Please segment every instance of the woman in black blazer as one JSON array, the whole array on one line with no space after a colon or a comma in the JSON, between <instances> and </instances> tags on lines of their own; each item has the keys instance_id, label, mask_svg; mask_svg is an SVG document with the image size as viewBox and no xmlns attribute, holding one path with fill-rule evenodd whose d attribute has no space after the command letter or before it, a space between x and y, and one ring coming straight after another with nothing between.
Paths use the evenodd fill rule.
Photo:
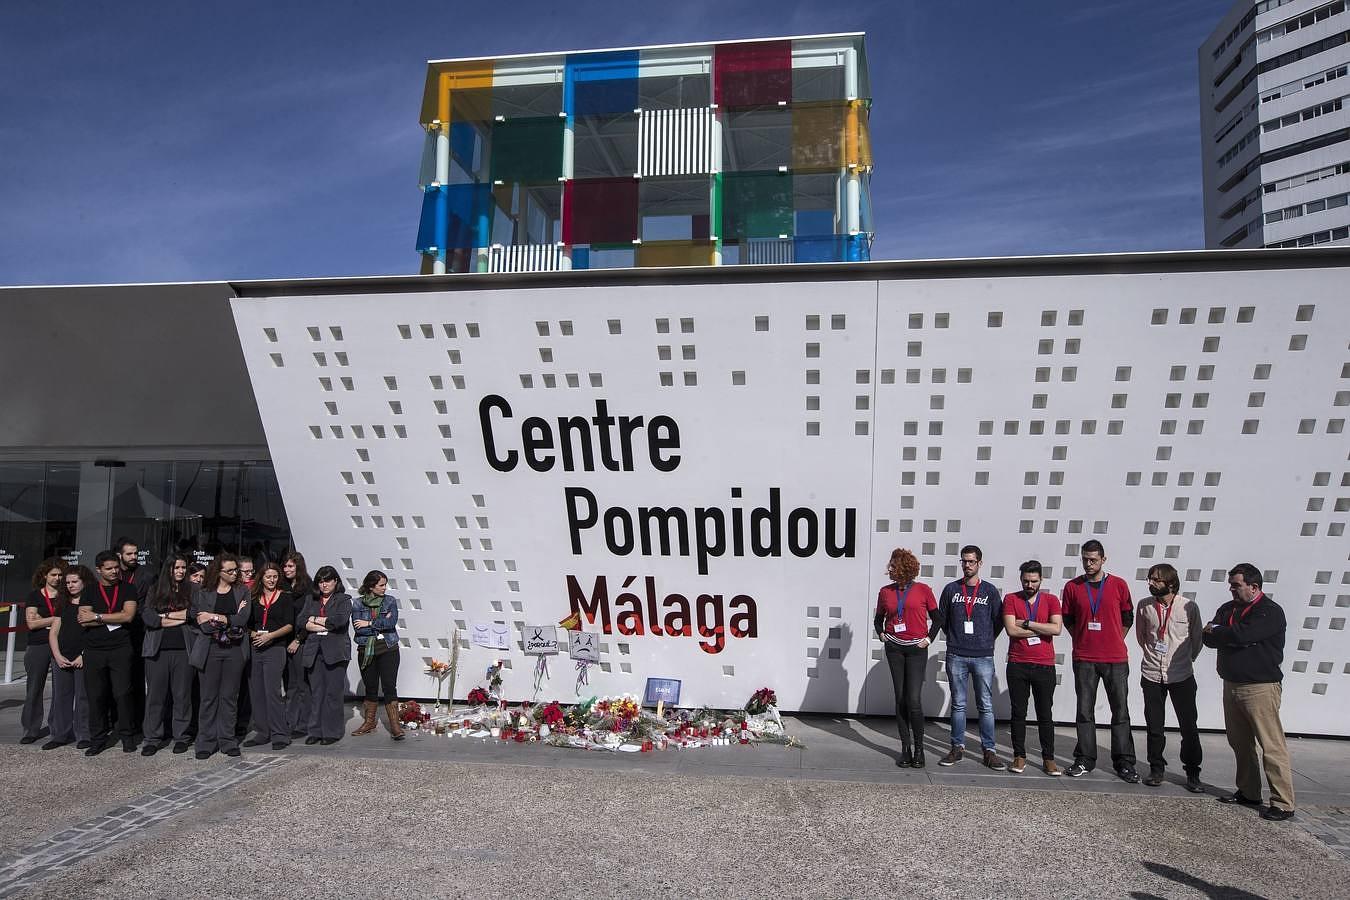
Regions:
<instances>
[{"instance_id":1,"label":"woman in black blazer","mask_svg":"<svg viewBox=\"0 0 1350 900\"><path fill-rule=\"evenodd\" d=\"M140 611L145 630L142 646L146 685L145 715L142 728L145 738L142 756L152 756L167 744L170 736L166 721L166 702L171 701L173 753L183 753L188 749L192 714L192 671L189 661L189 650L195 633L187 626L192 585L187 579L188 560L183 554L175 554L168 559Z\"/></svg>"},{"instance_id":2,"label":"woman in black blazer","mask_svg":"<svg viewBox=\"0 0 1350 900\"><path fill-rule=\"evenodd\" d=\"M199 673L200 696L195 758L203 761L219 750L228 756L236 757L240 755L235 728L240 681L249 657L248 625L250 612L248 592L239 583L239 561L233 554L221 553L206 570L203 585L193 591L188 621L194 623L197 634L190 647L190 661Z\"/></svg>"},{"instance_id":3,"label":"woman in black blazer","mask_svg":"<svg viewBox=\"0 0 1350 900\"><path fill-rule=\"evenodd\" d=\"M343 701L347 684L347 671L352 646L349 631L353 603L350 595L343 591L337 571L331 566L323 566L315 574L316 593L311 595L301 612L298 623L308 635L300 649L311 694L312 710L306 744L333 744L341 738L345 722Z\"/></svg>"}]
</instances>

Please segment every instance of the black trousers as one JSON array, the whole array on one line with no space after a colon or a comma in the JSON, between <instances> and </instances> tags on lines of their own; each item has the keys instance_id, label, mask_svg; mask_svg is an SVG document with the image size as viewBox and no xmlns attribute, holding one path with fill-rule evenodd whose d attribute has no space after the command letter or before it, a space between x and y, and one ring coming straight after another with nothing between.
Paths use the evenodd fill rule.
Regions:
<instances>
[{"instance_id":1,"label":"black trousers","mask_svg":"<svg viewBox=\"0 0 1350 900\"><path fill-rule=\"evenodd\" d=\"M1181 735L1180 758L1185 772L1189 775L1199 777L1203 756L1197 723L1197 682L1192 677L1176 683L1164 684L1142 679L1147 737L1147 752L1150 770L1162 772L1167 766L1163 755L1165 747L1165 702L1170 695Z\"/></svg>"},{"instance_id":2,"label":"black trousers","mask_svg":"<svg viewBox=\"0 0 1350 900\"><path fill-rule=\"evenodd\" d=\"M242 645L219 645L213 641L208 650L205 664L199 675L200 701L197 733L195 747L198 752L212 752L237 748L238 744L235 728L240 681L245 665Z\"/></svg>"},{"instance_id":3,"label":"black trousers","mask_svg":"<svg viewBox=\"0 0 1350 900\"><path fill-rule=\"evenodd\" d=\"M885 646L886 659L892 678L897 713L896 717L899 734L904 747L922 749L925 732L925 719L922 701L922 691L925 677L928 654L927 648L897 645L886 641Z\"/></svg>"},{"instance_id":4,"label":"black trousers","mask_svg":"<svg viewBox=\"0 0 1350 900\"><path fill-rule=\"evenodd\" d=\"M400 652L398 647L394 646L376 654L374 658L361 672L364 689L364 700L374 701L378 699L385 704L397 702L398 696L396 681L400 662ZM371 639L383 641L383 637Z\"/></svg>"},{"instance_id":5,"label":"black trousers","mask_svg":"<svg viewBox=\"0 0 1350 900\"><path fill-rule=\"evenodd\" d=\"M307 733L311 716L312 703L311 690L303 662L303 648L292 654L288 652L286 670L286 687L285 694L289 724L292 736Z\"/></svg>"},{"instance_id":6,"label":"black trousers","mask_svg":"<svg viewBox=\"0 0 1350 900\"><path fill-rule=\"evenodd\" d=\"M342 737L346 716L343 702L347 685L346 676L349 660L327 663L320 653L306 671L311 692L311 706L308 736L336 740ZM345 636L329 637L328 640L346 640Z\"/></svg>"},{"instance_id":7,"label":"black trousers","mask_svg":"<svg viewBox=\"0 0 1350 900\"><path fill-rule=\"evenodd\" d=\"M133 648L128 642L115 648L86 648L83 653L85 684L88 701L90 728L90 739L95 746L105 745L110 738L109 715L115 708L118 734L124 742L133 741L140 724L134 717L134 701L132 695Z\"/></svg>"},{"instance_id":8,"label":"black trousers","mask_svg":"<svg viewBox=\"0 0 1350 900\"><path fill-rule=\"evenodd\" d=\"M284 643L274 643L261 649L254 648L251 657L251 675L249 680L255 732L258 738L268 738L275 743L290 743L290 730L283 684L288 659Z\"/></svg>"},{"instance_id":9,"label":"black trousers","mask_svg":"<svg viewBox=\"0 0 1350 900\"><path fill-rule=\"evenodd\" d=\"M171 738L178 742L186 742L191 721L191 693L193 669L189 663L187 651L178 649L162 649L153 657L143 661L146 680L146 706L142 731L146 740L157 744L166 742Z\"/></svg>"},{"instance_id":10,"label":"black trousers","mask_svg":"<svg viewBox=\"0 0 1350 900\"><path fill-rule=\"evenodd\" d=\"M1131 731L1128 704L1128 663L1073 662L1077 702L1077 743L1074 750L1074 759L1089 769L1095 768L1097 757L1097 744L1095 710L1098 685L1103 683L1111 712L1111 751L1113 764L1116 769L1133 768L1136 763L1135 749Z\"/></svg>"},{"instance_id":11,"label":"black trousers","mask_svg":"<svg viewBox=\"0 0 1350 900\"><path fill-rule=\"evenodd\" d=\"M39 738L43 727L45 688L54 663L47 638L47 632L43 631L35 638L31 635L24 657L26 685L25 698L21 713L21 723L25 737Z\"/></svg>"},{"instance_id":12,"label":"black trousers","mask_svg":"<svg viewBox=\"0 0 1350 900\"><path fill-rule=\"evenodd\" d=\"M1028 702L1030 697L1034 696L1039 741L1043 759L1054 759L1055 730L1052 710L1056 679L1055 666L1020 662L1008 662L1006 671L1011 709L1011 740L1015 756L1026 758L1026 737Z\"/></svg>"}]
</instances>

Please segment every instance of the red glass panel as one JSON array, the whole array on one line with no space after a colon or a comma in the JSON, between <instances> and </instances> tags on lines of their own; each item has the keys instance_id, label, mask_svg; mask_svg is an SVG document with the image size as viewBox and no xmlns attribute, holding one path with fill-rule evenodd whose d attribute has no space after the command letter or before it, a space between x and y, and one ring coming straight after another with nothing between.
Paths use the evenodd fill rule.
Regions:
<instances>
[{"instance_id":1,"label":"red glass panel","mask_svg":"<svg viewBox=\"0 0 1350 900\"><path fill-rule=\"evenodd\" d=\"M720 106L728 108L755 106L770 106L792 100L791 41L765 41L761 42L716 45L714 51L714 101Z\"/></svg>"},{"instance_id":2,"label":"red glass panel","mask_svg":"<svg viewBox=\"0 0 1350 900\"><path fill-rule=\"evenodd\" d=\"M631 177L571 180L565 184L563 209L563 242L569 245L630 242L638 237L639 181Z\"/></svg>"}]
</instances>

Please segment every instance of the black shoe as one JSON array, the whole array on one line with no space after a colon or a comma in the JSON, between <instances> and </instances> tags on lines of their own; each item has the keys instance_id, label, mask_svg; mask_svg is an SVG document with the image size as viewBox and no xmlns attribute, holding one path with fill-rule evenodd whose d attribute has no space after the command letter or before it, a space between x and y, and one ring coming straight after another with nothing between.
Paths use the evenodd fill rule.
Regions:
<instances>
[{"instance_id":1,"label":"black shoe","mask_svg":"<svg viewBox=\"0 0 1350 900\"><path fill-rule=\"evenodd\" d=\"M304 739L304 744L308 746L313 745L320 743L321 739L316 736L309 736Z\"/></svg>"},{"instance_id":2,"label":"black shoe","mask_svg":"<svg viewBox=\"0 0 1350 900\"><path fill-rule=\"evenodd\" d=\"M1088 773L1091 769L1080 761L1075 761L1065 772L1066 776L1072 778L1081 777Z\"/></svg>"},{"instance_id":3,"label":"black shoe","mask_svg":"<svg viewBox=\"0 0 1350 900\"><path fill-rule=\"evenodd\" d=\"M265 737L260 737L256 736L243 743L243 747L255 747L262 746L269 743L269 739Z\"/></svg>"},{"instance_id":4,"label":"black shoe","mask_svg":"<svg viewBox=\"0 0 1350 900\"><path fill-rule=\"evenodd\" d=\"M1116 770L1117 776L1124 782L1137 785L1140 781L1140 777L1137 772L1133 767L1123 767Z\"/></svg>"},{"instance_id":5,"label":"black shoe","mask_svg":"<svg viewBox=\"0 0 1350 900\"><path fill-rule=\"evenodd\" d=\"M197 751L195 754L195 759L200 760L198 761L209 759L213 755L213 751L206 751Z\"/></svg>"},{"instance_id":6,"label":"black shoe","mask_svg":"<svg viewBox=\"0 0 1350 900\"><path fill-rule=\"evenodd\" d=\"M300 730L293 730L291 733L291 739L298 739L306 737L307 732Z\"/></svg>"},{"instance_id":7,"label":"black shoe","mask_svg":"<svg viewBox=\"0 0 1350 900\"><path fill-rule=\"evenodd\" d=\"M1256 808L1262 805L1260 801L1249 798L1238 792L1234 792L1233 794L1223 795L1218 798L1219 802L1227 804L1236 804L1244 806Z\"/></svg>"},{"instance_id":8,"label":"black shoe","mask_svg":"<svg viewBox=\"0 0 1350 900\"><path fill-rule=\"evenodd\" d=\"M1164 781L1164 772L1161 770L1151 770L1148 776L1144 778L1143 783L1148 786L1153 787L1161 786Z\"/></svg>"},{"instance_id":9,"label":"black shoe","mask_svg":"<svg viewBox=\"0 0 1350 900\"><path fill-rule=\"evenodd\" d=\"M326 746L331 745L337 742L339 738L323 738L320 740L320 744Z\"/></svg>"},{"instance_id":10,"label":"black shoe","mask_svg":"<svg viewBox=\"0 0 1350 900\"><path fill-rule=\"evenodd\" d=\"M186 752L190 747L189 743L184 741L174 743L172 750L173 754L181 754Z\"/></svg>"},{"instance_id":11,"label":"black shoe","mask_svg":"<svg viewBox=\"0 0 1350 900\"><path fill-rule=\"evenodd\" d=\"M76 743L76 750L83 750L88 749L91 745L91 741L87 740L82 740Z\"/></svg>"},{"instance_id":12,"label":"black shoe","mask_svg":"<svg viewBox=\"0 0 1350 900\"><path fill-rule=\"evenodd\" d=\"M912 767L916 769L922 769L926 767L925 753L922 749L914 750Z\"/></svg>"},{"instance_id":13,"label":"black shoe","mask_svg":"<svg viewBox=\"0 0 1350 900\"><path fill-rule=\"evenodd\" d=\"M275 751L283 750L290 745L290 741L273 741L271 744L271 748Z\"/></svg>"},{"instance_id":14,"label":"black shoe","mask_svg":"<svg viewBox=\"0 0 1350 900\"><path fill-rule=\"evenodd\" d=\"M910 749L904 749L897 760L897 766L904 768L912 767L913 761L913 755Z\"/></svg>"},{"instance_id":15,"label":"black shoe","mask_svg":"<svg viewBox=\"0 0 1350 900\"><path fill-rule=\"evenodd\" d=\"M138 749L139 745L136 741L128 740L123 742L122 748L125 753L134 753Z\"/></svg>"},{"instance_id":16,"label":"black shoe","mask_svg":"<svg viewBox=\"0 0 1350 900\"><path fill-rule=\"evenodd\" d=\"M96 756L103 752L107 748L106 744L91 743L89 747L84 752L87 757L91 757Z\"/></svg>"},{"instance_id":17,"label":"black shoe","mask_svg":"<svg viewBox=\"0 0 1350 900\"><path fill-rule=\"evenodd\" d=\"M1204 788L1200 780L1198 775L1189 775L1185 784L1185 789L1190 792L1198 794L1204 792Z\"/></svg>"},{"instance_id":18,"label":"black shoe","mask_svg":"<svg viewBox=\"0 0 1350 900\"><path fill-rule=\"evenodd\" d=\"M221 751L228 757L236 758L241 756L241 750L237 747L232 747Z\"/></svg>"},{"instance_id":19,"label":"black shoe","mask_svg":"<svg viewBox=\"0 0 1350 900\"><path fill-rule=\"evenodd\" d=\"M1260 817L1265 820L1272 821L1286 821L1293 818L1295 814L1294 810L1287 810L1269 806L1260 813Z\"/></svg>"},{"instance_id":20,"label":"black shoe","mask_svg":"<svg viewBox=\"0 0 1350 900\"><path fill-rule=\"evenodd\" d=\"M23 745L28 745L34 743L38 740L38 736L35 735L31 736L25 735L20 739L19 743Z\"/></svg>"},{"instance_id":21,"label":"black shoe","mask_svg":"<svg viewBox=\"0 0 1350 900\"><path fill-rule=\"evenodd\" d=\"M70 742L66 741L50 740L41 747L42 750L52 750L66 745Z\"/></svg>"},{"instance_id":22,"label":"black shoe","mask_svg":"<svg viewBox=\"0 0 1350 900\"><path fill-rule=\"evenodd\" d=\"M156 754L165 745L154 743L146 743L141 750L141 755L144 757L150 757Z\"/></svg>"}]
</instances>

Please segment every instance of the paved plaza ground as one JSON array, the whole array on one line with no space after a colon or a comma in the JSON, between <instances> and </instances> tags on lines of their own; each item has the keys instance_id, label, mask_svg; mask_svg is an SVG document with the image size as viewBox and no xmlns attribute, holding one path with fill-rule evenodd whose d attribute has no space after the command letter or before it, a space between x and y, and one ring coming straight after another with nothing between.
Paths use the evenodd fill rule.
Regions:
<instances>
[{"instance_id":1,"label":"paved plaza ground","mask_svg":"<svg viewBox=\"0 0 1350 900\"><path fill-rule=\"evenodd\" d=\"M927 770L897 769L891 719L793 716L786 723L807 747L730 747L643 754L585 752L414 733L397 745L382 731L325 748L301 746L200 762L164 751L150 759L115 748L91 760L67 747L47 752L18 744L18 695L0 689L0 735L8 786L1 812L0 895L32 898L235 896L311 898L365 896L795 896L1332 898L1350 895L1350 741L1294 740L1299 815L1292 823L1268 823L1251 811L1214 802L1232 783L1232 758L1222 734L1205 736L1207 796L1185 793L1177 776L1161 788L1125 784L1100 770L1080 779L992 773L970 756L951 770L937 767L947 730L931 722ZM1070 731L1060 729L1060 760L1073 748Z\"/></svg>"}]
</instances>

